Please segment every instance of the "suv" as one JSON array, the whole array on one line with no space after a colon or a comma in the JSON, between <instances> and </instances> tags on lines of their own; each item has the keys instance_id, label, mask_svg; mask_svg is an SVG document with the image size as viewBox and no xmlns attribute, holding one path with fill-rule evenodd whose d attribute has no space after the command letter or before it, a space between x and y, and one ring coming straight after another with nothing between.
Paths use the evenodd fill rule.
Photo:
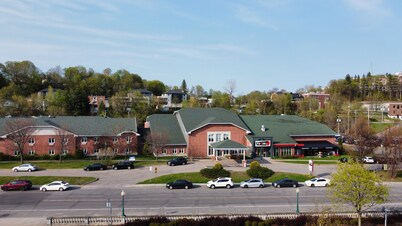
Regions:
<instances>
[{"instance_id":1,"label":"suv","mask_svg":"<svg viewBox=\"0 0 402 226\"><path fill-rule=\"evenodd\" d=\"M117 163L115 163L112 165L112 169L116 170L119 169L130 169L134 168L134 166L133 162L129 161L121 161Z\"/></svg>"},{"instance_id":2,"label":"suv","mask_svg":"<svg viewBox=\"0 0 402 226\"><path fill-rule=\"evenodd\" d=\"M168 161L167 160L167 165L171 166L178 165L186 165L187 163L187 159L184 157L177 157L172 159Z\"/></svg>"},{"instance_id":3,"label":"suv","mask_svg":"<svg viewBox=\"0 0 402 226\"><path fill-rule=\"evenodd\" d=\"M231 178L229 177L221 177L210 181L208 181L207 186L208 187L212 189L216 188L217 187L225 187L229 189L233 187L234 185Z\"/></svg>"},{"instance_id":4,"label":"suv","mask_svg":"<svg viewBox=\"0 0 402 226\"><path fill-rule=\"evenodd\" d=\"M5 191L12 190L29 190L32 186L32 184L30 180L14 180L10 182L1 186L1 189Z\"/></svg>"}]
</instances>

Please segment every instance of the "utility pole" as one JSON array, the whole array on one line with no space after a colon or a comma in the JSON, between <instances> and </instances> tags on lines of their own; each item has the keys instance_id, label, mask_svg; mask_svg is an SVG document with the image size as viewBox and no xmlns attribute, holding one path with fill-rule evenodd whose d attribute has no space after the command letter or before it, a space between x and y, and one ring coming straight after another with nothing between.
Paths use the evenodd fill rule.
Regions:
<instances>
[{"instance_id":1,"label":"utility pole","mask_svg":"<svg viewBox=\"0 0 402 226\"><path fill-rule=\"evenodd\" d=\"M347 132L349 135L350 127L350 102L348 108L347 123Z\"/></svg>"}]
</instances>

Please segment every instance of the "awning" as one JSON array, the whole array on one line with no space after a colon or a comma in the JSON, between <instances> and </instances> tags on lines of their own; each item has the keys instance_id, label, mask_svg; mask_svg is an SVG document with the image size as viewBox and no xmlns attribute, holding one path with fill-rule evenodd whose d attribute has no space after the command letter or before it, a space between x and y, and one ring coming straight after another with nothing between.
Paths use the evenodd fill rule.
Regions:
<instances>
[{"instance_id":1,"label":"awning","mask_svg":"<svg viewBox=\"0 0 402 226\"><path fill-rule=\"evenodd\" d=\"M327 141L305 141L303 142L299 142L299 144L303 144L302 150L303 149L322 149L328 149L330 150L338 147L338 146L331 143Z\"/></svg>"},{"instance_id":2,"label":"awning","mask_svg":"<svg viewBox=\"0 0 402 226\"><path fill-rule=\"evenodd\" d=\"M230 140L223 140L223 141L212 143L211 146L214 150L231 150L229 149L236 150L248 150L249 148L237 142Z\"/></svg>"}]
</instances>

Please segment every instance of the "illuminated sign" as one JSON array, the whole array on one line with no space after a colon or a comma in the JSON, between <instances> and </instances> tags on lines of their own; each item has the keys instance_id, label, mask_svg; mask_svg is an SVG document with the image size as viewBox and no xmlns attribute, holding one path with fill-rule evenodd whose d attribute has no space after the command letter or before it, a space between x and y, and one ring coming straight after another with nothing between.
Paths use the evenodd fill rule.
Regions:
<instances>
[{"instance_id":1,"label":"illuminated sign","mask_svg":"<svg viewBox=\"0 0 402 226\"><path fill-rule=\"evenodd\" d=\"M259 141L255 141L255 147L270 147L271 145L271 141L269 140L257 140Z\"/></svg>"}]
</instances>

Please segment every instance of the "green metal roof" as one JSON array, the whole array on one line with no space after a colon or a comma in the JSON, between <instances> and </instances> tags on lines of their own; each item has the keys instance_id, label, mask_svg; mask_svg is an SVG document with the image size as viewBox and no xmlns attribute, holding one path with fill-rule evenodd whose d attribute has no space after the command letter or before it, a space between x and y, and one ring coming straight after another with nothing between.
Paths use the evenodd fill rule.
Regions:
<instances>
[{"instance_id":1,"label":"green metal roof","mask_svg":"<svg viewBox=\"0 0 402 226\"><path fill-rule=\"evenodd\" d=\"M153 114L148 117L148 121L150 124L150 129L151 133L154 131L159 131L168 135L168 144L171 145L185 145L187 144L178 122L175 116L171 114Z\"/></svg>"},{"instance_id":2,"label":"green metal roof","mask_svg":"<svg viewBox=\"0 0 402 226\"><path fill-rule=\"evenodd\" d=\"M236 126L246 131L250 131L246 124L243 122L237 114L231 111L221 108L185 108L175 112L174 114L178 114L182 121L184 125L186 132L189 133L200 128L210 124L231 124Z\"/></svg>"},{"instance_id":3,"label":"green metal roof","mask_svg":"<svg viewBox=\"0 0 402 226\"><path fill-rule=\"evenodd\" d=\"M247 147L237 142L230 140L224 140L222 141L216 142L211 144L211 147L215 149L248 149Z\"/></svg>"},{"instance_id":4,"label":"green metal roof","mask_svg":"<svg viewBox=\"0 0 402 226\"><path fill-rule=\"evenodd\" d=\"M43 116L41 117L21 118L20 119L31 120L34 126L41 127L56 127L61 128L70 132L78 136L109 136L118 135L123 132L132 132L137 133L137 124L135 118L108 118L96 116L68 116L46 117ZM3 136L9 131L5 131L5 126L8 121L15 120L19 118L0 118L0 135Z\"/></svg>"},{"instance_id":5,"label":"green metal roof","mask_svg":"<svg viewBox=\"0 0 402 226\"><path fill-rule=\"evenodd\" d=\"M241 115L242 120L246 123L253 133L247 136L248 140L252 140L252 137L273 137L273 143L298 143L291 136L333 136L337 134L326 125L299 116L291 115ZM264 125L265 129L263 132L261 129L262 125Z\"/></svg>"}]
</instances>

